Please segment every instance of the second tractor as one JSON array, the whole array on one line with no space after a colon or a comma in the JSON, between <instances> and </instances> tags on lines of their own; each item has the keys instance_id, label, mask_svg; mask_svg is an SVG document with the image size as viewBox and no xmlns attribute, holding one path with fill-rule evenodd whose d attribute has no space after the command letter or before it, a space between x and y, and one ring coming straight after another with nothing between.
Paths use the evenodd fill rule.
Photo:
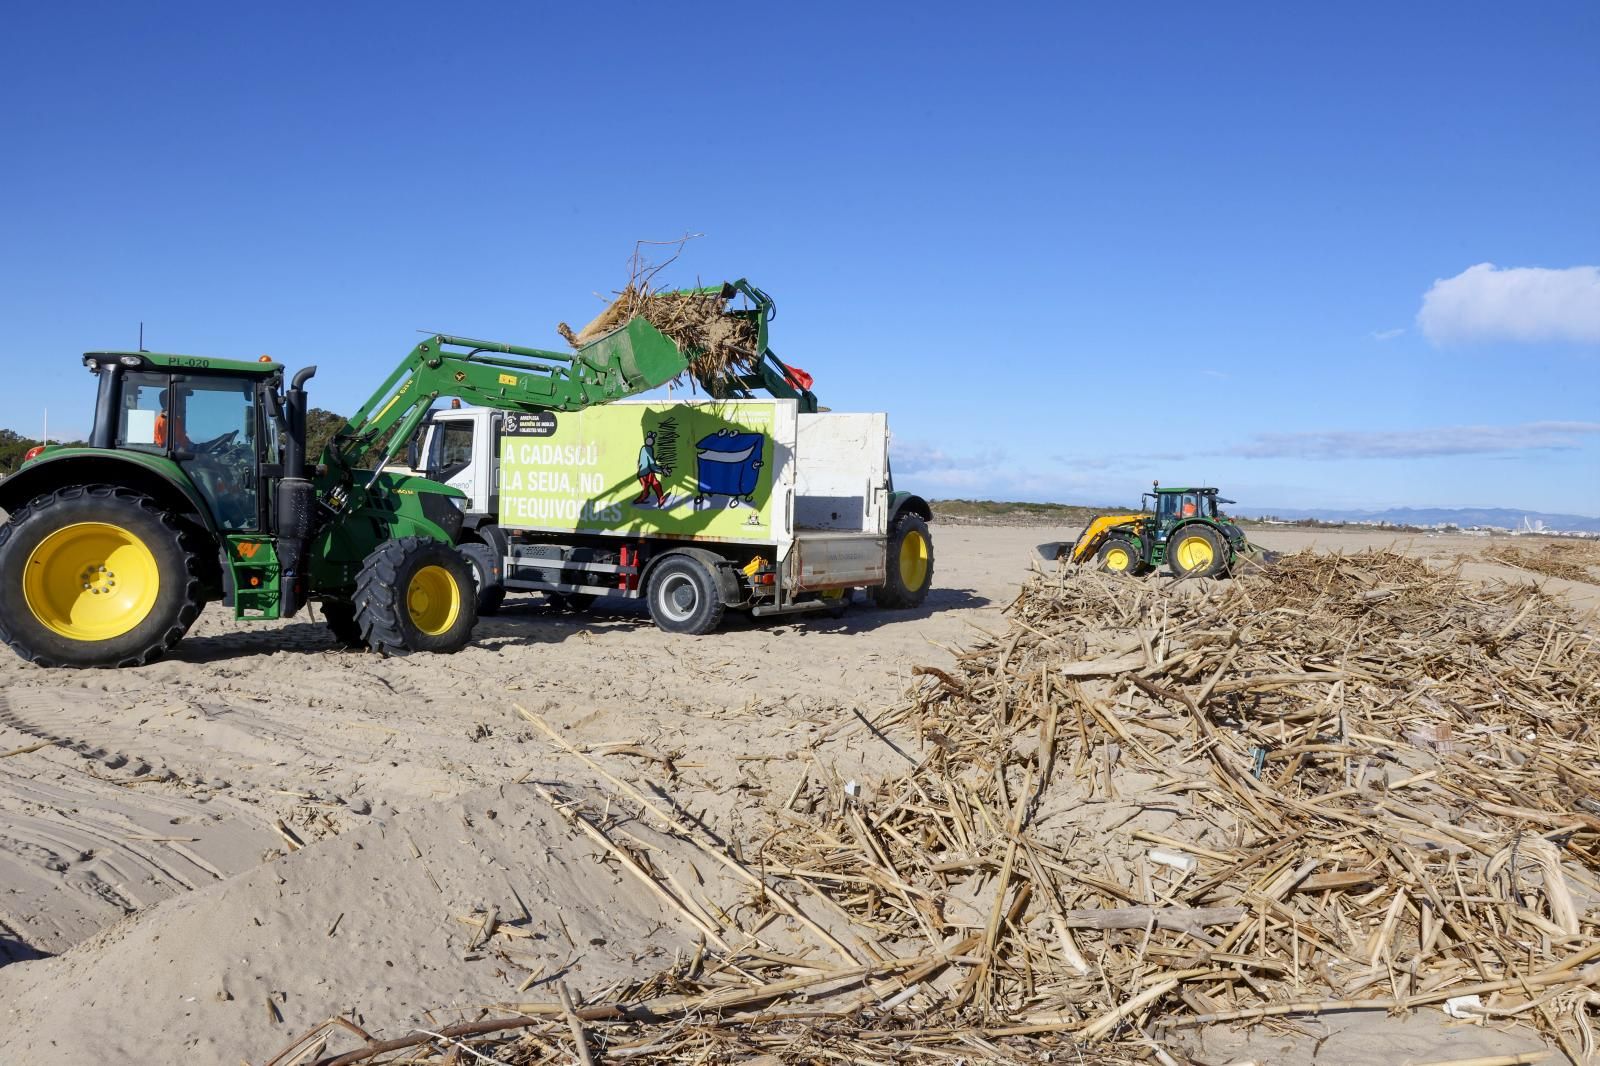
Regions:
<instances>
[{"instance_id":1,"label":"second tractor","mask_svg":"<svg viewBox=\"0 0 1600 1066\"><path fill-rule=\"evenodd\" d=\"M1173 576L1210 577L1232 572L1242 557L1270 561L1269 555L1251 545L1240 526L1217 506L1235 502L1220 497L1216 487L1163 487L1156 481L1149 492L1142 495L1142 511L1095 515L1074 543L1054 542L1040 545L1038 551L1046 559L1098 565L1107 571L1137 575L1166 566Z\"/></svg>"}]
</instances>

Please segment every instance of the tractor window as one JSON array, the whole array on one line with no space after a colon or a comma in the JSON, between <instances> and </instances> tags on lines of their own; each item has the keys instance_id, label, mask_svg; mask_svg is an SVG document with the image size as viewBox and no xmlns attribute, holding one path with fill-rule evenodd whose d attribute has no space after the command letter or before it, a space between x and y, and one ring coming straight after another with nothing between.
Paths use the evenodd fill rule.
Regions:
<instances>
[{"instance_id":1,"label":"tractor window","mask_svg":"<svg viewBox=\"0 0 1600 1066\"><path fill-rule=\"evenodd\" d=\"M229 378L189 378L175 377L173 387L172 436L182 464L209 505L219 527L226 530L258 529L259 519L257 475L257 414L255 382Z\"/></svg>"},{"instance_id":2,"label":"tractor window","mask_svg":"<svg viewBox=\"0 0 1600 1066\"><path fill-rule=\"evenodd\" d=\"M1179 512L1179 517L1185 519L1200 516L1203 512L1200 497L1195 494L1183 494L1181 498L1182 502Z\"/></svg>"},{"instance_id":3,"label":"tractor window","mask_svg":"<svg viewBox=\"0 0 1600 1066\"><path fill-rule=\"evenodd\" d=\"M122 388L122 408L119 414L116 447L163 453L167 451L168 420L166 410L170 378L165 374L142 372L128 372L123 375Z\"/></svg>"},{"instance_id":4,"label":"tractor window","mask_svg":"<svg viewBox=\"0 0 1600 1066\"><path fill-rule=\"evenodd\" d=\"M1157 496L1157 514L1159 519L1172 519L1178 514L1179 506L1179 498L1177 494L1169 493L1162 493Z\"/></svg>"}]
</instances>

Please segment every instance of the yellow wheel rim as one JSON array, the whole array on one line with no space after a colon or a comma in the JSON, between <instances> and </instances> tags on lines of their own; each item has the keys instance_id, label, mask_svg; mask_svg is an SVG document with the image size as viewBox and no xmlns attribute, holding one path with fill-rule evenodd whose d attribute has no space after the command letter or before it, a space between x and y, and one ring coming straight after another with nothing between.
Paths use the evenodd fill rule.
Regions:
<instances>
[{"instance_id":1,"label":"yellow wheel rim","mask_svg":"<svg viewBox=\"0 0 1600 1066\"><path fill-rule=\"evenodd\" d=\"M461 600L460 590L452 574L441 566L429 565L421 568L413 575L407 590L407 605L411 620L423 633L433 636L445 633L453 626L460 612Z\"/></svg>"},{"instance_id":2,"label":"yellow wheel rim","mask_svg":"<svg viewBox=\"0 0 1600 1066\"><path fill-rule=\"evenodd\" d=\"M1113 571L1125 571L1129 569L1132 560L1126 549L1119 547L1115 547L1108 550L1105 557L1105 564L1107 569Z\"/></svg>"},{"instance_id":3,"label":"yellow wheel rim","mask_svg":"<svg viewBox=\"0 0 1600 1066\"><path fill-rule=\"evenodd\" d=\"M1180 540L1177 546L1176 555L1180 568L1186 572L1208 568L1214 560L1214 554L1211 544L1205 537L1192 536Z\"/></svg>"},{"instance_id":4,"label":"yellow wheel rim","mask_svg":"<svg viewBox=\"0 0 1600 1066\"><path fill-rule=\"evenodd\" d=\"M929 562L929 547L926 539L918 530L909 530L902 541L899 553L899 571L902 585L907 589L914 591L922 588L927 579Z\"/></svg>"},{"instance_id":5,"label":"yellow wheel rim","mask_svg":"<svg viewBox=\"0 0 1600 1066\"><path fill-rule=\"evenodd\" d=\"M23 578L23 597L33 617L50 631L74 641L100 641L122 636L143 622L154 608L160 589L159 569L154 554L138 536L119 526L95 521L64 526L47 535L29 556Z\"/></svg>"}]
</instances>

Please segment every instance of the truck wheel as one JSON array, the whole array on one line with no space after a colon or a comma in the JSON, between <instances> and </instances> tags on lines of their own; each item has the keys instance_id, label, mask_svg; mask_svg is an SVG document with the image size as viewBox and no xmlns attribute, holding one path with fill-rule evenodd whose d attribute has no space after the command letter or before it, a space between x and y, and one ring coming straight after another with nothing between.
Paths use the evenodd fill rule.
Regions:
<instances>
[{"instance_id":1,"label":"truck wheel","mask_svg":"<svg viewBox=\"0 0 1600 1066\"><path fill-rule=\"evenodd\" d=\"M705 564L692 556L676 555L662 560L651 573L648 589L648 604L652 620L664 631L697 635L713 631L720 623L725 613L714 576Z\"/></svg>"},{"instance_id":2,"label":"truck wheel","mask_svg":"<svg viewBox=\"0 0 1600 1066\"><path fill-rule=\"evenodd\" d=\"M458 550L471 566L476 589L477 613L479 617L496 614L503 603L507 593L504 583L502 563L492 548L484 544L474 542L458 546Z\"/></svg>"},{"instance_id":3,"label":"truck wheel","mask_svg":"<svg viewBox=\"0 0 1600 1066\"><path fill-rule=\"evenodd\" d=\"M356 611L353 604L340 601L324 601L320 607L328 628L339 645L346 648L365 648L366 642L356 617Z\"/></svg>"},{"instance_id":4,"label":"truck wheel","mask_svg":"<svg viewBox=\"0 0 1600 1066\"><path fill-rule=\"evenodd\" d=\"M1224 571L1228 564L1228 550L1221 537L1210 527L1201 522L1181 527L1169 537L1166 552L1169 569L1173 576L1212 577Z\"/></svg>"},{"instance_id":5,"label":"truck wheel","mask_svg":"<svg viewBox=\"0 0 1600 1066\"><path fill-rule=\"evenodd\" d=\"M1098 565L1107 572L1137 574L1142 570L1141 556L1137 546L1131 539L1121 536L1108 537L1097 553L1096 560Z\"/></svg>"},{"instance_id":6,"label":"truck wheel","mask_svg":"<svg viewBox=\"0 0 1600 1066\"><path fill-rule=\"evenodd\" d=\"M175 646L195 621L203 605L198 575L199 545L150 496L107 485L79 485L40 496L16 512L0 530L0 638L26 660L45 666L98 667L144 665Z\"/></svg>"},{"instance_id":7,"label":"truck wheel","mask_svg":"<svg viewBox=\"0 0 1600 1066\"><path fill-rule=\"evenodd\" d=\"M933 546L926 523L920 516L907 511L894 521L886 548L886 576L884 585L878 590L877 604L889 608L913 608L922 605L932 581L934 562Z\"/></svg>"},{"instance_id":8,"label":"truck wheel","mask_svg":"<svg viewBox=\"0 0 1600 1066\"><path fill-rule=\"evenodd\" d=\"M367 556L357 580L354 608L357 622L365 644L384 655L402 655L414 652L452 653L461 649L469 640L476 621L476 594L471 565L450 545L424 537L409 537L385 542Z\"/></svg>"}]
</instances>

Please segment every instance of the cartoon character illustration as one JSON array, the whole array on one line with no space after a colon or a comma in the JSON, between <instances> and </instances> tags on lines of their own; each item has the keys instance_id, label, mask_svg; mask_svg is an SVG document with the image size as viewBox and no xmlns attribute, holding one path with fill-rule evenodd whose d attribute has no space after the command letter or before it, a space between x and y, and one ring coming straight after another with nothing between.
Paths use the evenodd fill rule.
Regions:
<instances>
[{"instance_id":1,"label":"cartoon character illustration","mask_svg":"<svg viewBox=\"0 0 1600 1066\"><path fill-rule=\"evenodd\" d=\"M656 437L655 433L649 431L646 435L638 456L637 475L641 485L641 494L632 502L636 506L645 505L652 494L655 498L655 505L658 509L665 505L665 497L660 480L660 475L670 475L670 471L658 462L655 451Z\"/></svg>"},{"instance_id":2,"label":"cartoon character illustration","mask_svg":"<svg viewBox=\"0 0 1600 1066\"><path fill-rule=\"evenodd\" d=\"M763 457L765 437L762 433L737 432L730 428L724 428L697 441L697 486L696 509L702 509L710 505L709 496L728 496L728 508L739 507L741 502L752 506Z\"/></svg>"}]
</instances>

